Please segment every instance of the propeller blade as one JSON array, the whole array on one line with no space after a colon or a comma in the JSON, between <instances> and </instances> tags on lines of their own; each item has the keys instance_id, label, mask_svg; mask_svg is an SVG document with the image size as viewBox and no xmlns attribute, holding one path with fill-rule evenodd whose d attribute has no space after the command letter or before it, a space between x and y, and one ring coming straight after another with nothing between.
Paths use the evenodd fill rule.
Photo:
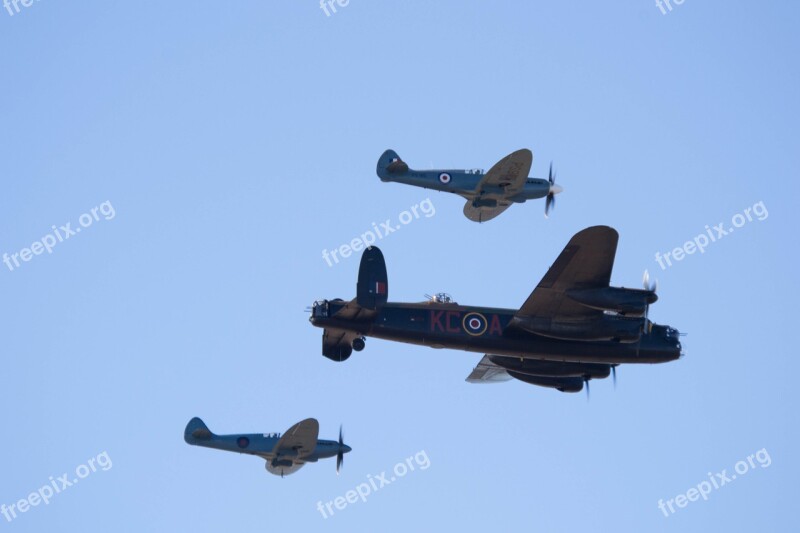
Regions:
<instances>
[{"instance_id":1,"label":"propeller blade","mask_svg":"<svg viewBox=\"0 0 800 533\"><path fill-rule=\"evenodd\" d=\"M644 290L654 293L656 293L658 288L658 280L651 281L648 269L644 271L642 282ZM652 324L649 320L649 303L647 303L645 307L645 312L643 317L642 330L642 334L649 334L652 328Z\"/></svg>"},{"instance_id":2,"label":"propeller blade","mask_svg":"<svg viewBox=\"0 0 800 533\"><path fill-rule=\"evenodd\" d=\"M548 181L550 185L550 189L546 197L545 212L545 218L549 218L549 213L551 209L555 207L555 194L561 192L562 188L555 186L556 175L553 169L553 164L551 160L548 177Z\"/></svg>"},{"instance_id":3,"label":"propeller blade","mask_svg":"<svg viewBox=\"0 0 800 533\"><path fill-rule=\"evenodd\" d=\"M343 444L342 425L340 425L339 437L338 442L339 446L337 454L336 469L337 476L338 475L342 466L343 462L343 449L342 451Z\"/></svg>"},{"instance_id":4,"label":"propeller blade","mask_svg":"<svg viewBox=\"0 0 800 533\"><path fill-rule=\"evenodd\" d=\"M616 389L617 382L616 369L616 365L613 365L611 368L612 373L612 377L614 388Z\"/></svg>"},{"instance_id":5,"label":"propeller blade","mask_svg":"<svg viewBox=\"0 0 800 533\"><path fill-rule=\"evenodd\" d=\"M588 378L584 378L584 380L587 396L587 403L590 399L590 389L589 380Z\"/></svg>"},{"instance_id":6,"label":"propeller blade","mask_svg":"<svg viewBox=\"0 0 800 533\"><path fill-rule=\"evenodd\" d=\"M643 288L648 291L653 292L657 292L658 284L657 280L651 283L650 278L649 272L646 268L643 275Z\"/></svg>"}]
</instances>

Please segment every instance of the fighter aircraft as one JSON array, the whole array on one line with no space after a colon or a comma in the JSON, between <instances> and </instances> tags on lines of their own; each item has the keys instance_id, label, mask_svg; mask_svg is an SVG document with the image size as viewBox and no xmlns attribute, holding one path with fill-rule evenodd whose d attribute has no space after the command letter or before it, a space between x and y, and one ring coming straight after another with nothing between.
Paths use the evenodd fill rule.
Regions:
<instances>
[{"instance_id":1,"label":"fighter aircraft","mask_svg":"<svg viewBox=\"0 0 800 533\"><path fill-rule=\"evenodd\" d=\"M664 363L681 357L680 333L672 327L654 324L648 318L649 306L657 300L656 287L645 274L645 289L610 287L610 280L619 234L608 226L594 226L579 232L572 238L529 297L519 310L458 305L445 295L440 294L423 303L388 303L388 279L383 255L377 247L367 248L362 255L355 299L348 302L339 299L318 301L312 306L310 320L313 325L323 329L322 354L335 361L345 361L355 351L364 350L366 336L405 343L477 352L486 354L466 380L473 383L513 379L566 392L578 392L592 379L608 377L619 364Z\"/></svg>"},{"instance_id":2,"label":"fighter aircraft","mask_svg":"<svg viewBox=\"0 0 800 533\"><path fill-rule=\"evenodd\" d=\"M528 200L546 197L545 216L547 217L555 202L555 196L564 190L556 183L551 162L548 180L528 177L532 164L532 152L527 149L521 149L507 156L494 165L487 174L482 169L462 170L413 170L392 150L384 151L377 164L377 174L383 182L395 182L457 194L465 198L464 214L469 220L477 222L486 222L499 215L514 203L523 203Z\"/></svg>"},{"instance_id":3,"label":"fighter aircraft","mask_svg":"<svg viewBox=\"0 0 800 533\"><path fill-rule=\"evenodd\" d=\"M256 434L215 435L200 418L195 417L186 425L184 438L187 444L258 456L266 460L266 469L271 473L283 477L299 470L304 464L316 462L320 459L337 457L336 468L338 474L343 462L343 455L352 449L343 443L341 426L338 441L318 440L319 424L315 418L308 418L294 425L282 436L278 433Z\"/></svg>"}]
</instances>

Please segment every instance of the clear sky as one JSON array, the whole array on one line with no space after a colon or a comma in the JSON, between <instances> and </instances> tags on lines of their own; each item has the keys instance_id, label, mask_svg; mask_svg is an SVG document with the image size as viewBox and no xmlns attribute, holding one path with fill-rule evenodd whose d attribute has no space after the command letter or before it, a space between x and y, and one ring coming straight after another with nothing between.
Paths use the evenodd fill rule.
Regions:
<instances>
[{"instance_id":1,"label":"clear sky","mask_svg":"<svg viewBox=\"0 0 800 533\"><path fill-rule=\"evenodd\" d=\"M352 1L327 15L315 0L210 2L36 2L0 10L0 77L4 86L0 117L0 253L17 254L39 242L19 266L0 264L2 337L0 503L8 506L77 469L86 478L0 525L1 531L239 531L247 529L359 531L425 531L436 525L462 531L793 531L799 469L796 378L800 373L795 322L798 209L798 13L797 3L688 0L663 12L650 0L591 2ZM311 326L303 310L317 298L354 297L358 256L328 266L321 255L429 198L436 215L412 221L378 243L387 259L392 301L420 301L425 293L447 291L462 304L519 308L573 233L593 224L610 224L621 233L612 284L638 287L645 268L659 281L659 298L649 316L688 333L685 358L665 365L620 367L616 390L610 380L592 382L591 399L514 382L480 386L464 382L481 355L368 340L366 350L339 364L321 356L321 331ZM378 181L374 165L384 149L393 148L414 167L485 168L522 146L534 151L533 176L544 177L552 159L564 190L549 221L542 200L516 206L482 226L464 219L460 197ZM185 445L182 430L192 416L201 416L215 433L281 432L307 416L320 420L320 438L336 438L340 422L352 449L339 476L331 459L282 479L267 474L262 460ZM325 519L317 508L420 452L428 463ZM662 269L655 259L719 224L742 226ZM744 472L698 499L698 488L737 473ZM83 230L60 242L65 224ZM673 499L674 513L659 511L658 502Z\"/></svg>"}]
</instances>

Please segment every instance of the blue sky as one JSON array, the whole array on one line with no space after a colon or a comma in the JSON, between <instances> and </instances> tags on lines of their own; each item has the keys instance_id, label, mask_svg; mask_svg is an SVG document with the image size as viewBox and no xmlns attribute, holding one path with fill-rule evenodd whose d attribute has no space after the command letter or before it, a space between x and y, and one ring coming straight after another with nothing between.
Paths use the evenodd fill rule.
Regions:
<instances>
[{"instance_id":1,"label":"blue sky","mask_svg":"<svg viewBox=\"0 0 800 533\"><path fill-rule=\"evenodd\" d=\"M795 378L800 370L793 343L798 182L798 7L788 2L685 2L664 15L650 0L611 2L369 2L354 0L328 17L314 0L285 2L38 2L12 14L0 10L0 76L6 89L0 111L0 253L14 254L106 203L84 229L12 270L0 264L4 362L0 392L3 409L0 503L10 505L104 452L112 463L0 527L8 531L213 531L263 527L349 531L426 529L437 523L458 530L621 531L794 530L793 506L798 474ZM365 351L338 365L321 356L321 331L310 326L302 310L316 299L354 296L358 257L328 267L321 255L429 197L436 215L415 220L379 243L388 263L391 301L418 301L426 293L449 291L459 303L518 308L575 231L605 223L621 232L612 284L638 287L645 268L658 278L660 299L649 316L686 332L686 358L666 365L620 367L616 391L610 380L593 382L591 399L517 383L481 387L463 382L481 356L370 340ZM378 181L374 165L384 149L393 148L414 167L486 167L522 146L534 151L533 176L544 177L552 159L564 190L549 221L542 201L515 206L487 225L468 222L458 197ZM320 462L280 481L254 458L189 447L181 439L185 423L195 415L219 433L283 431L303 417L319 418L322 438L335 438L341 422L352 451L337 477L334 461ZM431 463L326 519L316 508L423 450ZM771 460L666 518L656 505L689 490L763 449ZM761 202L768 213L664 270L654 259Z\"/></svg>"}]
</instances>

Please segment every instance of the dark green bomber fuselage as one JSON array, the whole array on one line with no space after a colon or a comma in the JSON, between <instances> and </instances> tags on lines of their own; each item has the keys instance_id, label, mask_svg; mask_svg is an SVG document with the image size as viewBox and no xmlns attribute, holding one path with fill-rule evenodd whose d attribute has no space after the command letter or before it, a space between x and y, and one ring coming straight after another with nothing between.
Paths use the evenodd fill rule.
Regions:
<instances>
[{"instance_id":1,"label":"dark green bomber fuselage","mask_svg":"<svg viewBox=\"0 0 800 533\"><path fill-rule=\"evenodd\" d=\"M620 342L616 340L565 340L534 334L514 326L508 327L517 311L509 309L465 306L452 303L387 303L376 310L370 319L344 319L334 317L347 303L341 300L319 301L314 307L310 320L313 326L345 330L364 336L437 348L444 348L541 360L571 362L593 362L610 364L631 363L661 363L679 359L681 351L678 332L670 327L653 324L651 329L636 342ZM608 320L626 321L635 327L642 324L642 319L610 316Z\"/></svg>"}]
</instances>

